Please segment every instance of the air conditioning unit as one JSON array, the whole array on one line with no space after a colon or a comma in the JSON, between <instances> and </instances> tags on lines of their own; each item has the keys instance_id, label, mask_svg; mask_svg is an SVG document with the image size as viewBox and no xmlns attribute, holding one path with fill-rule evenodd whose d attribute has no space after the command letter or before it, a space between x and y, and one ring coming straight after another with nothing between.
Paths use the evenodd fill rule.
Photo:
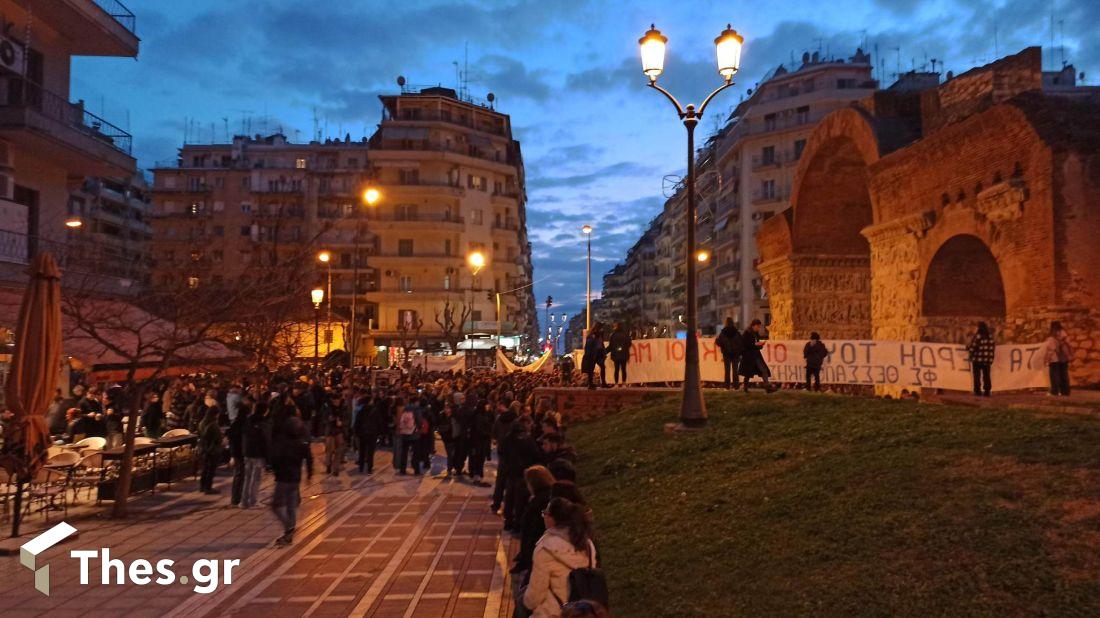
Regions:
<instances>
[{"instance_id":1,"label":"air conditioning unit","mask_svg":"<svg viewBox=\"0 0 1100 618\"><path fill-rule=\"evenodd\" d=\"M24 71L24 46L12 40L6 36L0 35L0 66L12 73L18 75L22 75Z\"/></svg>"},{"instance_id":2,"label":"air conditioning unit","mask_svg":"<svg viewBox=\"0 0 1100 618\"><path fill-rule=\"evenodd\" d=\"M386 270L384 274L386 275L384 276L394 276L394 271L390 270Z\"/></svg>"}]
</instances>

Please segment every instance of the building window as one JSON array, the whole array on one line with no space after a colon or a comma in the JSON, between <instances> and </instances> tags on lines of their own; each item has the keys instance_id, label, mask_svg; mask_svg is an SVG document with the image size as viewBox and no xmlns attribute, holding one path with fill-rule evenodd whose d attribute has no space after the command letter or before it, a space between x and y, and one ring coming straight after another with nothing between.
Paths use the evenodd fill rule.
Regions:
<instances>
[{"instance_id":1,"label":"building window","mask_svg":"<svg viewBox=\"0 0 1100 618\"><path fill-rule=\"evenodd\" d=\"M776 128L776 114L773 113L765 115L764 119L765 127L765 131L774 131Z\"/></svg>"},{"instance_id":2,"label":"building window","mask_svg":"<svg viewBox=\"0 0 1100 618\"><path fill-rule=\"evenodd\" d=\"M400 181L399 184L406 185L419 185L419 170L415 169L404 169L399 171L399 177Z\"/></svg>"},{"instance_id":3,"label":"building window","mask_svg":"<svg viewBox=\"0 0 1100 618\"><path fill-rule=\"evenodd\" d=\"M806 139L799 139L794 142L794 157L796 160L800 159L805 147L806 143Z\"/></svg>"},{"instance_id":4,"label":"building window","mask_svg":"<svg viewBox=\"0 0 1100 618\"><path fill-rule=\"evenodd\" d=\"M451 290L451 274L445 274L443 281L443 290Z\"/></svg>"},{"instance_id":5,"label":"building window","mask_svg":"<svg viewBox=\"0 0 1100 618\"><path fill-rule=\"evenodd\" d=\"M413 256L413 239L398 239L398 256Z\"/></svg>"},{"instance_id":6,"label":"building window","mask_svg":"<svg viewBox=\"0 0 1100 618\"><path fill-rule=\"evenodd\" d=\"M845 79L837 79L836 83L838 89L852 89L856 88L856 80L853 78L849 78Z\"/></svg>"},{"instance_id":7,"label":"building window","mask_svg":"<svg viewBox=\"0 0 1100 618\"><path fill-rule=\"evenodd\" d=\"M244 202L246 203L241 203L240 208L241 208L241 212L245 214L250 214L252 210L252 206L250 203Z\"/></svg>"},{"instance_id":8,"label":"building window","mask_svg":"<svg viewBox=\"0 0 1100 618\"><path fill-rule=\"evenodd\" d=\"M478 225L483 225L483 211L480 209L475 209L471 211L473 224Z\"/></svg>"},{"instance_id":9,"label":"building window","mask_svg":"<svg viewBox=\"0 0 1100 618\"><path fill-rule=\"evenodd\" d=\"M774 146L767 146L762 149L762 164L767 165L775 163L775 151Z\"/></svg>"},{"instance_id":10,"label":"building window","mask_svg":"<svg viewBox=\"0 0 1100 618\"><path fill-rule=\"evenodd\" d=\"M218 237L220 237L224 236L225 232L225 230L224 226L214 226L214 235Z\"/></svg>"},{"instance_id":11,"label":"building window","mask_svg":"<svg viewBox=\"0 0 1100 618\"><path fill-rule=\"evenodd\" d=\"M399 289L404 292L412 292L412 277L410 276L404 275L399 278Z\"/></svg>"},{"instance_id":12,"label":"building window","mask_svg":"<svg viewBox=\"0 0 1100 618\"><path fill-rule=\"evenodd\" d=\"M796 122L799 124L807 124L810 120L810 110L808 106L803 106L796 109Z\"/></svg>"},{"instance_id":13,"label":"building window","mask_svg":"<svg viewBox=\"0 0 1100 618\"><path fill-rule=\"evenodd\" d=\"M250 231L250 226L241 226L240 229L240 236L249 236L251 232Z\"/></svg>"},{"instance_id":14,"label":"building window","mask_svg":"<svg viewBox=\"0 0 1100 618\"><path fill-rule=\"evenodd\" d=\"M193 289L198 287L200 281L198 277L191 276L187 278L187 284L189 288Z\"/></svg>"},{"instance_id":15,"label":"building window","mask_svg":"<svg viewBox=\"0 0 1100 618\"><path fill-rule=\"evenodd\" d=\"M306 169L307 163L305 158L295 158L295 169Z\"/></svg>"},{"instance_id":16,"label":"building window","mask_svg":"<svg viewBox=\"0 0 1100 618\"><path fill-rule=\"evenodd\" d=\"M413 221L417 220L417 206L414 204L401 204L396 206L396 219L400 221Z\"/></svg>"},{"instance_id":17,"label":"building window","mask_svg":"<svg viewBox=\"0 0 1100 618\"><path fill-rule=\"evenodd\" d=\"M453 255L452 248L452 239L444 239L444 255L450 256Z\"/></svg>"},{"instance_id":18,"label":"building window","mask_svg":"<svg viewBox=\"0 0 1100 618\"><path fill-rule=\"evenodd\" d=\"M762 198L769 199L773 199L775 196L775 180L763 180L761 187L761 194Z\"/></svg>"}]
</instances>

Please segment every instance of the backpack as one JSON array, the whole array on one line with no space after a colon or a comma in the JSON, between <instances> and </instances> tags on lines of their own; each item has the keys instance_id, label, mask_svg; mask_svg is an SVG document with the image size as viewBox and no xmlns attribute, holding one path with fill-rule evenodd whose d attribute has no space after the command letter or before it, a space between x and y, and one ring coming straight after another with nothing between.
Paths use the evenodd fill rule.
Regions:
<instances>
[{"instance_id":1,"label":"backpack","mask_svg":"<svg viewBox=\"0 0 1100 618\"><path fill-rule=\"evenodd\" d=\"M589 539L589 566L572 569L568 576L569 598L564 602L555 595L555 599L563 605L567 602L574 602L584 600L595 601L601 604L605 608L610 609L609 598L609 591L605 575L602 570L596 567L595 557L596 551L593 543ZM555 555L555 559L560 561Z\"/></svg>"}]
</instances>

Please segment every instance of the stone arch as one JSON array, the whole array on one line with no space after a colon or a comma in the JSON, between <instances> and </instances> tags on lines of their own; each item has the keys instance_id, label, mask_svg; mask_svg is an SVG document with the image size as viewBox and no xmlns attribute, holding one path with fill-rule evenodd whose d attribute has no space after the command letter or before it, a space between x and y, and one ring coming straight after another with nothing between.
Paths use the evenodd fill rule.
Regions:
<instances>
[{"instance_id":1,"label":"stone arch","mask_svg":"<svg viewBox=\"0 0 1100 618\"><path fill-rule=\"evenodd\" d=\"M1003 325L1007 314L1006 292L1001 272L1001 265L988 244L976 235L963 233L952 235L939 245L925 269L921 294L921 322L923 339L962 342L977 320L987 321L997 330Z\"/></svg>"},{"instance_id":2,"label":"stone arch","mask_svg":"<svg viewBox=\"0 0 1100 618\"><path fill-rule=\"evenodd\" d=\"M866 338L871 336L871 247L861 231L874 224L874 211L870 191L871 165L880 159L879 147L869 118L859 108L847 108L830 114L815 129L808 141L795 176L789 222L791 249L789 272L789 298L773 298L773 305L786 306L791 326L785 331L795 337L804 337L814 330L829 338ZM773 280L784 281L776 270Z\"/></svg>"}]
</instances>

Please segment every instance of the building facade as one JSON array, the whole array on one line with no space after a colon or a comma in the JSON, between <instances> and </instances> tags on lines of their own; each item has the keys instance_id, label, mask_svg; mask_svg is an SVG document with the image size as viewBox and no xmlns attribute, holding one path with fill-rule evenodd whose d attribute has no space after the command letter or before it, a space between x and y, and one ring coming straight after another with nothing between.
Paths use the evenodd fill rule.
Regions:
<instances>
[{"instance_id":1,"label":"building facade","mask_svg":"<svg viewBox=\"0 0 1100 618\"><path fill-rule=\"evenodd\" d=\"M761 223L789 206L791 182L807 138L819 121L828 114L876 91L870 56L859 50L849 58L820 58L818 54L804 54L799 67L778 66L727 118L724 125L697 152L697 246L705 258L699 262L697 291L699 324L704 333L714 332L728 316L743 326L753 319L770 320L768 304L757 267L760 262L754 236ZM614 307L622 306L621 319L629 323L637 336L668 336L684 328L685 296L686 189L680 184L623 262L625 282L617 290L605 290L605 296Z\"/></svg>"},{"instance_id":2,"label":"building facade","mask_svg":"<svg viewBox=\"0 0 1100 618\"><path fill-rule=\"evenodd\" d=\"M460 347L492 346L497 331L496 292L500 292L500 333L511 348L532 343L536 333L530 250L526 228L524 169L519 144L512 137L509 117L445 88L424 88L380 97L383 111L378 130L368 139L291 144L282 135L233 138L232 144L184 145L178 159L155 169L154 284L229 282L275 256L285 259L313 261L322 250L332 256L327 264L316 262L318 283L331 281L331 309L340 320L349 321L354 303L360 349L395 347L425 349L444 344ZM380 199L372 206L362 200L366 187L378 188ZM471 268L469 256L477 251L485 259L483 268ZM457 344L468 337L481 342Z\"/></svg>"},{"instance_id":3,"label":"building facade","mask_svg":"<svg viewBox=\"0 0 1100 618\"><path fill-rule=\"evenodd\" d=\"M87 110L83 101L70 102L71 60L74 56L136 57L140 41L135 34L135 17L119 2L104 3L91 0L67 0L63 2L31 2L16 0L0 0L0 18L5 28L0 29L0 277L11 284L21 282L28 260L40 251L53 251L65 272L87 272L123 275L109 291L125 291L141 280L141 262L134 249L146 232L136 218L117 223L130 244L124 249L100 245L101 233L83 234L90 227L109 233L106 221L101 228L81 219L79 208L88 178L115 178L128 185L137 174L128 133ZM110 217L105 213L96 223Z\"/></svg>"},{"instance_id":4,"label":"building facade","mask_svg":"<svg viewBox=\"0 0 1100 618\"><path fill-rule=\"evenodd\" d=\"M979 321L987 322L999 343L1041 343L1054 321L1062 322L1075 353L1070 367L1075 382L1093 384L1100 381L1100 224L1096 215L1100 192L1100 89L1054 82L1058 74L1042 73L1040 48L1030 48L921 91L879 92L850 108L831 113L812 134L795 176L791 208L768 220L759 231L764 276L775 321L772 332L778 338L804 338L813 330L825 337L965 343Z\"/></svg>"}]
</instances>

